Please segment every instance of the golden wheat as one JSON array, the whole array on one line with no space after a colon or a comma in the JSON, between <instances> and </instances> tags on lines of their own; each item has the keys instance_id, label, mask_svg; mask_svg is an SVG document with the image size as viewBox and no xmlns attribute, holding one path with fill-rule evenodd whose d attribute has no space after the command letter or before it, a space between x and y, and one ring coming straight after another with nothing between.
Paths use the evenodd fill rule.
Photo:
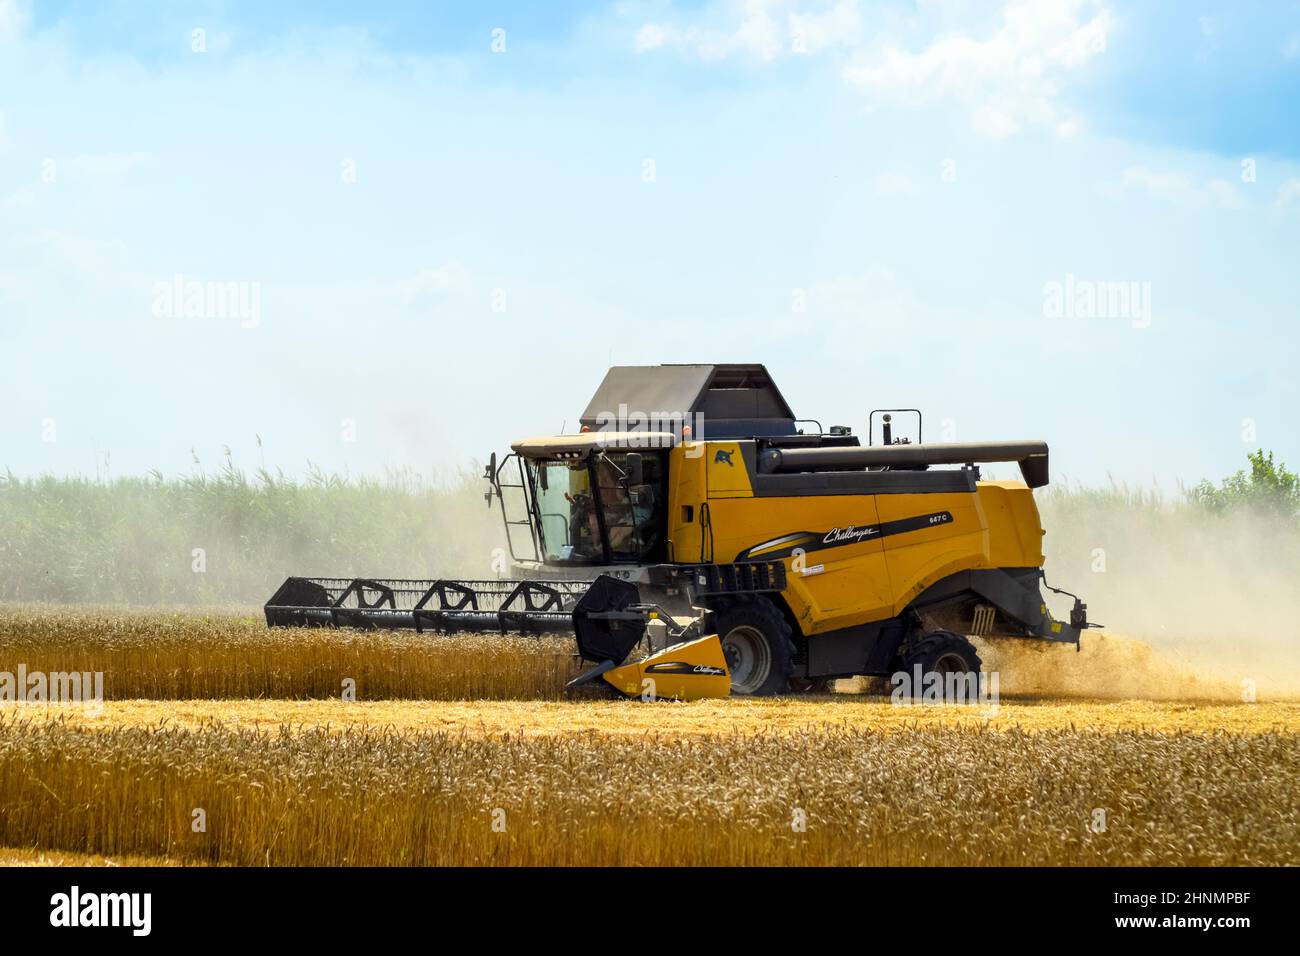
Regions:
<instances>
[{"instance_id":1,"label":"golden wheat","mask_svg":"<svg viewBox=\"0 0 1300 956\"><path fill-rule=\"evenodd\" d=\"M261 618L246 616L144 613L51 607L0 608L0 670L13 672L23 663L29 672L103 672L105 699L339 698L348 679L354 682L357 697L364 699L554 699L562 696L564 683L577 672L572 639L474 635L445 636L407 632L365 632L324 629L269 629Z\"/></svg>"},{"instance_id":2,"label":"golden wheat","mask_svg":"<svg viewBox=\"0 0 1300 956\"><path fill-rule=\"evenodd\" d=\"M417 864L1046 864L1300 864L1300 703L1004 699L992 713L976 707L893 707L887 698L839 695L678 703L555 699L574 670L570 641L322 631L268 631L258 617L8 607L0 611L0 670L104 671L107 697L102 713L75 705L21 704L0 709L0 848L0 863L180 862L254 865ZM356 680L357 702L339 700L343 679Z\"/></svg>"},{"instance_id":3,"label":"golden wheat","mask_svg":"<svg viewBox=\"0 0 1300 956\"><path fill-rule=\"evenodd\" d=\"M195 861L185 861L161 856L155 857L117 855L111 856L101 854L6 847L0 847L0 867L85 867L160 866L206 865Z\"/></svg>"},{"instance_id":4,"label":"golden wheat","mask_svg":"<svg viewBox=\"0 0 1300 956\"><path fill-rule=\"evenodd\" d=\"M273 732L223 729L125 728L97 731L0 715L0 844L106 855L153 856L239 864L957 864L1291 864L1300 862L1300 738L1293 734L1176 734L924 729L900 735L850 729L705 735L476 735L376 730ZM194 832L195 809L204 810L206 830ZM1098 809L1106 811L1106 829L1093 832Z\"/></svg>"},{"instance_id":5,"label":"golden wheat","mask_svg":"<svg viewBox=\"0 0 1300 956\"><path fill-rule=\"evenodd\" d=\"M341 697L346 679L354 682L357 699L496 700L560 699L565 682L580 670L571 638L339 631L328 629L269 629L259 616L219 612L148 612L44 606L0 606L0 671L14 672L21 663L31 672L103 672L106 699L324 699ZM984 641L980 645L988 670L998 670L1004 697L1045 694L1088 698L1239 701L1242 691L1238 675L1201 675L1141 642L1108 635L1088 635L1081 655L1071 648L1020 641ZM854 682L840 681L841 689L853 689Z\"/></svg>"},{"instance_id":6,"label":"golden wheat","mask_svg":"<svg viewBox=\"0 0 1300 956\"><path fill-rule=\"evenodd\" d=\"M734 698L683 703L664 701L649 704L634 700L528 701L418 701L264 700L110 701L100 710L79 705L23 704L6 711L35 721L49 718L91 730L162 725L193 729L219 724L234 729L384 728L399 731L440 731L484 735L512 733L530 735L691 735L739 732L781 734L844 728L881 733L908 733L921 729L982 729L1031 732L1070 730L1103 732L1142 731L1161 733L1300 733L1300 702L1241 704L1126 701L1003 701L992 711L976 706L894 706L888 698L865 698L841 694L790 698Z\"/></svg>"}]
</instances>

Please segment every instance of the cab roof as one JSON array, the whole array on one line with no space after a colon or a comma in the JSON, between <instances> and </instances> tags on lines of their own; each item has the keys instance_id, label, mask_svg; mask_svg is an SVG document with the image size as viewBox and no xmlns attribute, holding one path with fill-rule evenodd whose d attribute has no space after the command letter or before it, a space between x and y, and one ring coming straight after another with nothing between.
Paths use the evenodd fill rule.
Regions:
<instances>
[{"instance_id":1,"label":"cab roof","mask_svg":"<svg viewBox=\"0 0 1300 956\"><path fill-rule=\"evenodd\" d=\"M695 432L709 438L743 438L796 434L795 416L763 364L671 364L651 366L617 366L610 368L579 420L590 429L622 427L631 419L649 420L651 426L678 428L682 424L695 425L702 417L704 426Z\"/></svg>"}]
</instances>

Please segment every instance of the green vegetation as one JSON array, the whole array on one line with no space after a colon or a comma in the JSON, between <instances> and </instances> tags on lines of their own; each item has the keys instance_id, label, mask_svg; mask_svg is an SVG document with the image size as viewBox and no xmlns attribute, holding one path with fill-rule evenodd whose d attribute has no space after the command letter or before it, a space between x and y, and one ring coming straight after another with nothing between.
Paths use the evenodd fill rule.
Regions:
<instances>
[{"instance_id":1,"label":"green vegetation","mask_svg":"<svg viewBox=\"0 0 1300 956\"><path fill-rule=\"evenodd\" d=\"M402 471L381 479L329 477L313 469L303 481L260 470L250 477L228 460L220 471L168 479L159 474L105 481L47 476L30 479L0 476L0 601L258 606L288 574L393 577L459 576L490 577L498 573L504 537L498 512L483 505L481 478L470 470L436 483ZM1086 591L1098 619L1116 588L1133 591L1123 608L1127 615L1142 594L1152 599L1161 586L1183 588L1163 603L1161 625L1188 608L1187 584L1224 593L1225 604L1240 607L1242 598L1255 595L1266 602L1275 582L1291 582L1300 563L1300 520L1290 520L1300 506L1300 479L1262 450L1250 456L1250 467L1214 486L1207 482L1172 495L1120 485L1090 488L1059 482L1037 493L1045 527L1049 580Z\"/></svg>"},{"instance_id":2,"label":"green vegetation","mask_svg":"<svg viewBox=\"0 0 1300 956\"><path fill-rule=\"evenodd\" d=\"M260 470L252 479L228 461L221 472L166 479L159 474L105 481L47 476L22 480L8 473L0 482L0 600L109 603L194 604L261 604L289 574L415 577L442 573L492 577L493 549L502 543L500 519L483 504L481 483L464 474L443 483L428 482L408 473L393 473L383 479L346 479L314 472L301 482Z\"/></svg>"},{"instance_id":3,"label":"green vegetation","mask_svg":"<svg viewBox=\"0 0 1300 956\"><path fill-rule=\"evenodd\" d=\"M1283 463L1274 464L1274 454L1260 449L1249 455L1250 471L1241 470L1224 480L1217 489L1208 481L1203 481L1191 491L1191 498L1213 511L1222 512L1237 508L1244 508L1275 517L1294 518L1300 515L1300 475L1289 471Z\"/></svg>"}]
</instances>

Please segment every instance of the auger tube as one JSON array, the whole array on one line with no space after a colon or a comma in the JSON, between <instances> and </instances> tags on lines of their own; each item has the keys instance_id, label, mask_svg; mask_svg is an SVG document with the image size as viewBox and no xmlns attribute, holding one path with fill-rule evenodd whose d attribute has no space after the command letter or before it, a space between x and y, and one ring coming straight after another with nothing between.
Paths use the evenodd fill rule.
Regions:
<instances>
[{"instance_id":1,"label":"auger tube","mask_svg":"<svg viewBox=\"0 0 1300 956\"><path fill-rule=\"evenodd\" d=\"M975 464L1013 461L1019 463L1028 486L1037 488L1048 483L1048 445L1039 439L1025 441L912 444L799 448L767 448L759 457L758 468L761 473L777 473L819 470L949 464Z\"/></svg>"}]
</instances>

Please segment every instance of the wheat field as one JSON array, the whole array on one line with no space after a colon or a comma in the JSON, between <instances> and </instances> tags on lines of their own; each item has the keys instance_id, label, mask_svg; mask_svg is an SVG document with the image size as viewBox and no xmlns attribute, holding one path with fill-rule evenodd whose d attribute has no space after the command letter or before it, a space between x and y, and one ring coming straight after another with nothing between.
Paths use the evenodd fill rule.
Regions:
<instances>
[{"instance_id":1,"label":"wheat field","mask_svg":"<svg viewBox=\"0 0 1300 956\"><path fill-rule=\"evenodd\" d=\"M610 737L788 734L849 729L880 734L906 734L922 730L1001 732L1059 732L1179 734L1210 733L1239 736L1300 734L1300 701L1242 703L1020 698L1003 699L997 706L895 706L888 697L826 694L769 698L738 698L689 702L587 699L567 701L479 700L442 701L388 700L367 701L317 700L130 700L105 702L102 712L84 710L80 705L21 704L0 712L30 722L51 722L88 731L129 728L210 729L276 731L285 726L294 730L436 732L479 737L510 735L527 737L596 735Z\"/></svg>"},{"instance_id":2,"label":"wheat field","mask_svg":"<svg viewBox=\"0 0 1300 956\"><path fill-rule=\"evenodd\" d=\"M0 610L0 670L25 663L29 671L56 672L74 670L104 673L104 695L110 699L332 698L341 695L344 680L353 680L358 699L559 699L566 681L577 673L571 639L462 634L452 638L403 632L368 632L326 629L269 629L260 616L217 611L208 614L143 612L49 606L16 606Z\"/></svg>"},{"instance_id":3,"label":"wheat field","mask_svg":"<svg viewBox=\"0 0 1300 956\"><path fill-rule=\"evenodd\" d=\"M993 707L895 707L886 696L853 693L677 703L563 698L559 687L573 668L568 642L486 636L450 639L407 634L269 630L253 616L9 607L0 609L0 670L104 670L103 705L23 703L0 706L0 860L16 865L98 862L263 865L975 865L1300 864L1300 700L1246 702L1216 693L1213 683L1168 683L1149 700L1061 695L1022 687ZM1127 645L1101 642L1090 666L1102 666ZM339 693L343 676L356 678L356 701Z\"/></svg>"}]
</instances>

